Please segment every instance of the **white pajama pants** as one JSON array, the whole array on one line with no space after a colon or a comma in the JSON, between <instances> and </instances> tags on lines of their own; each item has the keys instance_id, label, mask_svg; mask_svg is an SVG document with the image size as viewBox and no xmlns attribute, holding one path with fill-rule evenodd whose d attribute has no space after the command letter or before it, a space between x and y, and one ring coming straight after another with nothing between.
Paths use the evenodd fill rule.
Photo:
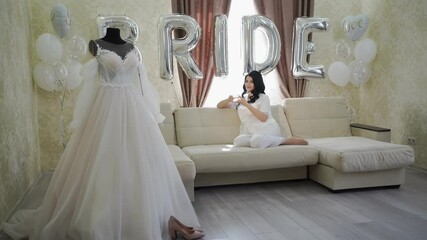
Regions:
<instances>
[{"instance_id":1,"label":"white pajama pants","mask_svg":"<svg viewBox=\"0 0 427 240\"><path fill-rule=\"evenodd\" d=\"M283 137L279 137L270 135L266 135L254 134L255 135L243 134L245 135L240 135L234 139L234 146L239 147L244 147L244 146L256 148L264 148L277 146L283 143L284 139Z\"/></svg>"},{"instance_id":2,"label":"white pajama pants","mask_svg":"<svg viewBox=\"0 0 427 240\"><path fill-rule=\"evenodd\" d=\"M281 136L280 128L276 125L270 126L264 128L260 130L253 134L242 134L234 139L234 146L239 147L243 147L264 148L278 146L284 142L285 138Z\"/></svg>"}]
</instances>

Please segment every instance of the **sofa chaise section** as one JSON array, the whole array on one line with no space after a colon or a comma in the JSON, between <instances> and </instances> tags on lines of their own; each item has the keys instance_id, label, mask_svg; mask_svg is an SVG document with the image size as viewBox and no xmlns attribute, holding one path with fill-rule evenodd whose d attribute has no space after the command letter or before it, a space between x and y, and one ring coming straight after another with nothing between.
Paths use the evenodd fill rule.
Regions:
<instances>
[{"instance_id":1,"label":"sofa chaise section","mask_svg":"<svg viewBox=\"0 0 427 240\"><path fill-rule=\"evenodd\" d=\"M361 128L352 128L348 119L345 101L343 97L329 97L317 98L297 98L285 99L283 103L285 113L292 130L293 135L306 138L311 146L319 151L319 163L309 167L309 178L333 190L385 186L399 186L405 182L405 167L414 163L414 151L410 146L379 141L387 138L375 140L364 137L355 136L352 134L361 132ZM364 128L365 133L370 129ZM364 134L373 136L376 134Z\"/></svg>"}]
</instances>

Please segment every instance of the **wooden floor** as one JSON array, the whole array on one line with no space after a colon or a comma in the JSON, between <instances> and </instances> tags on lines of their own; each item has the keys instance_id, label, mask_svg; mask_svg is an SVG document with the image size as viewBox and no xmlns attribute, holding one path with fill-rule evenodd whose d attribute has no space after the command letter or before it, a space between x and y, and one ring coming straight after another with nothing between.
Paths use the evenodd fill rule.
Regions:
<instances>
[{"instance_id":1,"label":"wooden floor","mask_svg":"<svg viewBox=\"0 0 427 240\"><path fill-rule=\"evenodd\" d=\"M194 206L206 236L202 239L209 240L331 240L337 239L366 240L416 240L427 239L427 172L418 169L408 168L406 176L406 183L399 189L386 189L382 188L347 191L335 194L318 184L309 180L288 181L269 183L200 188L196 189ZM42 192L50 179L41 179L41 183L33 192ZM24 204L37 205L40 201L40 197L35 194ZM5 236L0 236L1 240L10 239Z\"/></svg>"},{"instance_id":2,"label":"wooden floor","mask_svg":"<svg viewBox=\"0 0 427 240\"><path fill-rule=\"evenodd\" d=\"M335 194L330 192L320 185L309 180L278 182L274 183L216 187L197 189L196 194L195 208L202 226L206 233L206 240L286 240L298 240L371 239L404 240L427 239L427 173L413 169L407 169L406 184L399 189L375 189L352 191L347 191Z\"/></svg>"}]
</instances>

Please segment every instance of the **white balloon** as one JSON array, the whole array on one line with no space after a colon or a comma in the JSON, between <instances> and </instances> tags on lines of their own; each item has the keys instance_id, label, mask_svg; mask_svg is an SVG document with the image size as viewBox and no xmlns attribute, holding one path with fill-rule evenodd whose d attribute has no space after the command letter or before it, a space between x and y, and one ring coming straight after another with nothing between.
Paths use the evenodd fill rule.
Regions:
<instances>
[{"instance_id":1,"label":"white balloon","mask_svg":"<svg viewBox=\"0 0 427 240\"><path fill-rule=\"evenodd\" d=\"M350 46L348 42L342 39L340 40L339 40L336 46L336 54L340 57L344 59L348 59L351 55L351 50Z\"/></svg>"},{"instance_id":2,"label":"white balloon","mask_svg":"<svg viewBox=\"0 0 427 240\"><path fill-rule=\"evenodd\" d=\"M41 63L36 64L33 71L33 76L35 81L38 86L44 90L49 91L53 91L58 89L55 78L55 74L53 65L43 62L39 62Z\"/></svg>"},{"instance_id":3,"label":"white balloon","mask_svg":"<svg viewBox=\"0 0 427 240\"><path fill-rule=\"evenodd\" d=\"M65 47L66 56L70 57L74 60L82 60L86 57L87 53L87 45L88 45L85 39L79 36L73 36L66 42Z\"/></svg>"},{"instance_id":4,"label":"white balloon","mask_svg":"<svg viewBox=\"0 0 427 240\"><path fill-rule=\"evenodd\" d=\"M67 9L63 4L59 3L52 8L51 15L51 20L53 27L56 32L60 37L61 38L63 38L67 36L71 28L71 22L70 15Z\"/></svg>"},{"instance_id":5,"label":"white balloon","mask_svg":"<svg viewBox=\"0 0 427 240\"><path fill-rule=\"evenodd\" d=\"M375 57L377 52L377 47L374 41L370 39L364 39L362 40L356 44L355 48L354 53L356 59L362 61L366 63L370 63Z\"/></svg>"},{"instance_id":6,"label":"white balloon","mask_svg":"<svg viewBox=\"0 0 427 240\"><path fill-rule=\"evenodd\" d=\"M351 62L349 66L351 75L350 78L351 83L356 86L360 86L368 81L371 72L368 64L364 62L359 60L355 60Z\"/></svg>"},{"instance_id":7,"label":"white balloon","mask_svg":"<svg viewBox=\"0 0 427 240\"><path fill-rule=\"evenodd\" d=\"M329 67L328 71L328 75L331 81L338 86L342 87L346 85L348 83L350 76L350 69L345 63L338 61L332 63Z\"/></svg>"},{"instance_id":8,"label":"white balloon","mask_svg":"<svg viewBox=\"0 0 427 240\"><path fill-rule=\"evenodd\" d=\"M66 66L61 62L56 62L58 63L53 64L54 76L55 81L59 84L58 88L66 87L65 86L65 82L67 78L68 74L68 71Z\"/></svg>"},{"instance_id":9,"label":"white balloon","mask_svg":"<svg viewBox=\"0 0 427 240\"><path fill-rule=\"evenodd\" d=\"M368 26L369 22L368 16L365 14L360 14L362 15L352 16L346 16L342 21L342 26L344 31L348 38L354 41L358 40L366 31Z\"/></svg>"},{"instance_id":10,"label":"white balloon","mask_svg":"<svg viewBox=\"0 0 427 240\"><path fill-rule=\"evenodd\" d=\"M76 61L71 61L67 63L68 75L66 80L67 82L66 83L67 89L72 90L76 88L81 84L83 79L80 73L82 66L82 64Z\"/></svg>"},{"instance_id":11,"label":"white balloon","mask_svg":"<svg viewBox=\"0 0 427 240\"><path fill-rule=\"evenodd\" d=\"M36 43L36 52L38 56L41 60L46 62L49 63L54 63L59 61L62 57L62 44L58 38L52 34L48 33L44 33L37 38Z\"/></svg>"}]
</instances>

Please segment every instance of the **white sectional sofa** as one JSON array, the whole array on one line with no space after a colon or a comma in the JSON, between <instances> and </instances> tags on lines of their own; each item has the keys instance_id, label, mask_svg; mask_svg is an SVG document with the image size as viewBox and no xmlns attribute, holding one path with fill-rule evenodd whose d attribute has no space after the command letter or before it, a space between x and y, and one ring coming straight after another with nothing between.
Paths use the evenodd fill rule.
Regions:
<instances>
[{"instance_id":1,"label":"white sectional sofa","mask_svg":"<svg viewBox=\"0 0 427 240\"><path fill-rule=\"evenodd\" d=\"M233 140L239 133L240 122L236 111L231 109L203 108L178 108L174 110L167 104L162 104L161 109L166 118L165 122L160 124L160 128L171 151L190 198L194 200L194 187L260 182L309 178L335 191L345 189L384 186L399 186L405 182L405 167L414 163L414 151L410 146L395 144L386 141L390 141L390 130L362 125L351 126L347 116L345 101L343 97L319 97L317 98L295 98L287 99L283 102L283 106L272 106L273 116L280 125L283 136L298 136L309 140L309 146L282 145L277 147L261 149L245 147L236 147L232 145Z\"/></svg>"}]
</instances>

